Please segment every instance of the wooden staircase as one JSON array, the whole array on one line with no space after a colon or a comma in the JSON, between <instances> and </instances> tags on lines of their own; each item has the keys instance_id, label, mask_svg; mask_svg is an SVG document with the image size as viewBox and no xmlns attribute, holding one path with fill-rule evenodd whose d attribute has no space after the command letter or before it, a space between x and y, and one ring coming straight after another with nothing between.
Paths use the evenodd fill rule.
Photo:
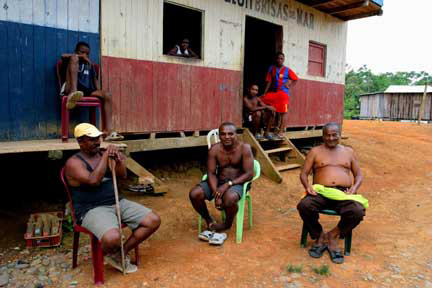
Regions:
<instances>
[{"instance_id":1,"label":"wooden staircase","mask_svg":"<svg viewBox=\"0 0 432 288\"><path fill-rule=\"evenodd\" d=\"M255 157L260 163L263 174L270 178L272 180L280 184L283 180L281 172L299 168L303 165L305 158L289 139L286 137L281 141L260 141L258 142L249 130L246 127L243 132L243 141L250 144L255 153Z\"/></svg>"}]
</instances>

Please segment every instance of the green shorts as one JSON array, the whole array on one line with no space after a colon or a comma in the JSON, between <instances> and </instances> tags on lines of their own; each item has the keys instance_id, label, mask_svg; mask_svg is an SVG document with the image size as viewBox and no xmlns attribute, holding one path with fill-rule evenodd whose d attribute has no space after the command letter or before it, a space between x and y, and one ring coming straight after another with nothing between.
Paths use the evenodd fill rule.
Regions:
<instances>
[{"instance_id":1,"label":"green shorts","mask_svg":"<svg viewBox=\"0 0 432 288\"><path fill-rule=\"evenodd\" d=\"M100 241L106 232L114 228L119 228L116 212L115 205L110 205L108 206L99 206L88 211L83 217L81 226L92 232ZM119 203L122 222L128 226L131 230L135 230L139 225L139 224L152 210L137 203L122 198Z\"/></svg>"}]
</instances>

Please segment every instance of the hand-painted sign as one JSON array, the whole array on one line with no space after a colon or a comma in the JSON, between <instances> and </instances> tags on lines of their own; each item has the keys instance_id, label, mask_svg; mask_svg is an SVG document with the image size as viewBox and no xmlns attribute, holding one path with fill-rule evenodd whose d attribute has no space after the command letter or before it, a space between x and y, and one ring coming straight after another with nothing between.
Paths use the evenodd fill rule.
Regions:
<instances>
[{"instance_id":1,"label":"hand-painted sign","mask_svg":"<svg viewBox=\"0 0 432 288\"><path fill-rule=\"evenodd\" d=\"M286 21L290 19L296 20L297 24L307 27L314 30L314 14L303 10L300 8L294 9L287 3L282 0L223 0L224 2L229 3L247 9L253 10L262 14L276 18Z\"/></svg>"}]
</instances>

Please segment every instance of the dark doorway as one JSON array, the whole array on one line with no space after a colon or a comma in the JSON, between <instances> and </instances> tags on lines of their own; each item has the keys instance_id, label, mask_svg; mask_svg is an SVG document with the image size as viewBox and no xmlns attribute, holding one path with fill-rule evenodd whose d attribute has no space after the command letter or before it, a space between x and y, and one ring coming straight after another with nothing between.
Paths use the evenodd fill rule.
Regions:
<instances>
[{"instance_id":1,"label":"dark doorway","mask_svg":"<svg viewBox=\"0 0 432 288\"><path fill-rule=\"evenodd\" d=\"M277 51L282 51L283 33L282 26L248 16L246 16L245 48L244 57L244 92L246 93L249 85L255 83L259 85L259 95L263 94L265 87L265 76L270 66L274 61L274 57Z\"/></svg>"}]
</instances>

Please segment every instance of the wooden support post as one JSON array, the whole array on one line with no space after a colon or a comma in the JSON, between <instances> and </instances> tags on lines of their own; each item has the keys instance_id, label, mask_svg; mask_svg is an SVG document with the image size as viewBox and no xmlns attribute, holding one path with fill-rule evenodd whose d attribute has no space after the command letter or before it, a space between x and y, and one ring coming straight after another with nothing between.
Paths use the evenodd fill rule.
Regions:
<instances>
[{"instance_id":1,"label":"wooden support post","mask_svg":"<svg viewBox=\"0 0 432 288\"><path fill-rule=\"evenodd\" d=\"M152 132L154 133L150 133L150 139L155 139L156 133Z\"/></svg>"},{"instance_id":2,"label":"wooden support post","mask_svg":"<svg viewBox=\"0 0 432 288\"><path fill-rule=\"evenodd\" d=\"M418 120L418 125L422 124L421 123L421 120L424 112L426 100L426 99L428 84L426 80L425 87L421 103L419 111Z\"/></svg>"},{"instance_id":3,"label":"wooden support post","mask_svg":"<svg viewBox=\"0 0 432 288\"><path fill-rule=\"evenodd\" d=\"M195 130L193 136L195 137L199 137L200 135L198 130Z\"/></svg>"},{"instance_id":4,"label":"wooden support post","mask_svg":"<svg viewBox=\"0 0 432 288\"><path fill-rule=\"evenodd\" d=\"M184 132L182 131L180 131L180 136L181 138L185 138L186 137Z\"/></svg>"}]
</instances>

